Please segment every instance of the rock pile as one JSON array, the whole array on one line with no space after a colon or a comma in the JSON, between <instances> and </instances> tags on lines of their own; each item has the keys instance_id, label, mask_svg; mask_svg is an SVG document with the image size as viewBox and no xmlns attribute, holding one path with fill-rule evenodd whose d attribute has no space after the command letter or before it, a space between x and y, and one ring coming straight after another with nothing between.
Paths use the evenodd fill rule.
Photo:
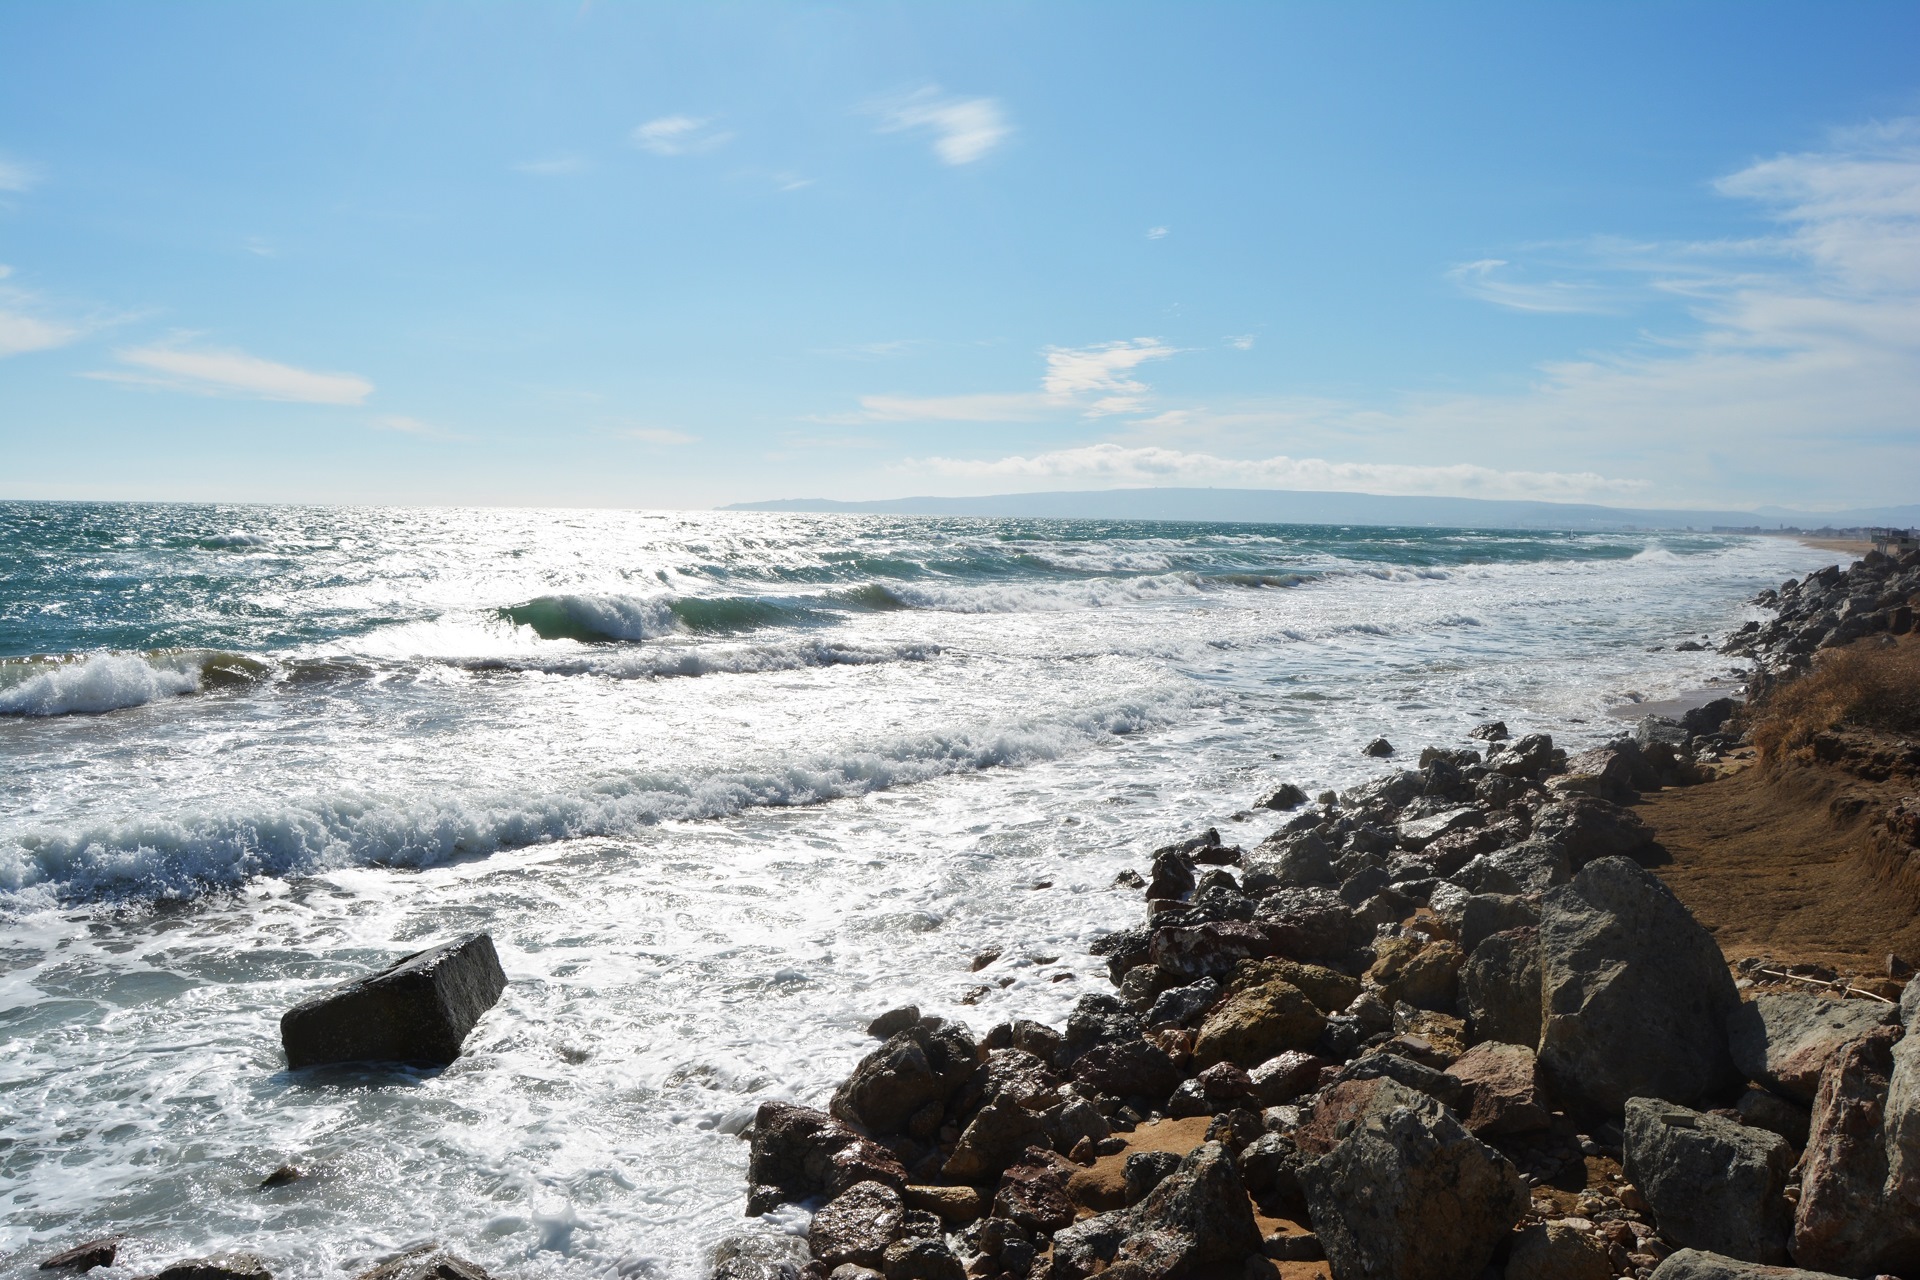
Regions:
<instances>
[{"instance_id":1,"label":"rock pile","mask_svg":"<svg viewBox=\"0 0 1920 1280\"><path fill-rule=\"evenodd\" d=\"M1408 769L1310 803L1291 790L1266 807L1292 815L1254 849L1225 846L1216 831L1152 853L1143 923L1099 940L1115 993L1083 996L1063 1028L1016 1021L981 1035L909 1008L876 1020L883 1038L821 1110L768 1101L752 1128L750 1214L790 1201L816 1205L806 1256L750 1273L728 1262L715 1275L905 1280L1186 1276L1207 1269L1275 1275L1274 1262L1322 1260L1333 1277L1772 1277L1786 1261L1852 1277L1920 1267L1920 1038L1902 1038L1920 1012L1920 983L1903 1012L1797 992L1744 1001L1712 937L1641 861L1657 858L1650 829L1626 806L1640 789L1692 781L1691 731L1667 738L1643 732L1570 757L1543 734L1482 733L1490 751L1428 750Z\"/></svg>"},{"instance_id":2,"label":"rock pile","mask_svg":"<svg viewBox=\"0 0 1920 1280\"><path fill-rule=\"evenodd\" d=\"M1871 551L1844 571L1835 565L1761 593L1753 602L1776 611L1766 623L1749 622L1724 642L1721 652L1753 659L1764 673L1776 675L1806 669L1816 650L1836 648L1874 634L1902 635L1912 631L1920 604L1920 552L1910 552L1898 558Z\"/></svg>"}]
</instances>

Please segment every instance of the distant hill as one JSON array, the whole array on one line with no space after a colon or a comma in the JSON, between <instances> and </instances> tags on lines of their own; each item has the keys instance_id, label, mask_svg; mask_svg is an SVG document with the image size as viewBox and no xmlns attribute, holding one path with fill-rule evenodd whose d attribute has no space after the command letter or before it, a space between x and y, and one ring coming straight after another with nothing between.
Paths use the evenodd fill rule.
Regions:
<instances>
[{"instance_id":1,"label":"distant hill","mask_svg":"<svg viewBox=\"0 0 1920 1280\"><path fill-rule=\"evenodd\" d=\"M1633 509L1588 504L1460 498L1387 496L1360 493L1206 488L1145 488L961 497L920 497L858 502L803 498L729 505L728 510L1112 519L1256 523L1385 525L1586 530L1734 528L1772 530L1920 524L1920 505L1801 514L1774 507L1753 511Z\"/></svg>"}]
</instances>

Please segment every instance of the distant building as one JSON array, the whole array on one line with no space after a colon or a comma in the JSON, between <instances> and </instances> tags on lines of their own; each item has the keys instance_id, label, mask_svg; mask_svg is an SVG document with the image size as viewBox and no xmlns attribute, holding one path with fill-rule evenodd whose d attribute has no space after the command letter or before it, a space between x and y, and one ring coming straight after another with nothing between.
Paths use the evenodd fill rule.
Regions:
<instances>
[{"instance_id":1,"label":"distant building","mask_svg":"<svg viewBox=\"0 0 1920 1280\"><path fill-rule=\"evenodd\" d=\"M1920 549L1920 532L1911 529L1875 528L1868 531L1876 551L1889 556L1899 556Z\"/></svg>"}]
</instances>

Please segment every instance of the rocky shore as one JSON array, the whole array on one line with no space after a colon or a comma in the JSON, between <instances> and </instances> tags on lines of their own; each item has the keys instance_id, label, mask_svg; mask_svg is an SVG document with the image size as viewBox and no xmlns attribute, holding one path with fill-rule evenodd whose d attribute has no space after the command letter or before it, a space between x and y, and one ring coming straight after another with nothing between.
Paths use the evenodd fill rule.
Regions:
<instances>
[{"instance_id":1,"label":"rocky shore","mask_svg":"<svg viewBox=\"0 0 1920 1280\"><path fill-rule=\"evenodd\" d=\"M1143 892L1144 918L1099 940L1115 990L1083 997L1062 1028L1021 1021L976 1031L905 1007L874 1020L875 1047L820 1109L767 1101L750 1129L749 1215L794 1202L814 1209L806 1238L745 1234L718 1250L714 1280L948 1280L1270 1276L1413 1280L1920 1276L1920 1035L1920 984L1851 984L1813 966L1728 962L1714 938L1655 873L1662 850L1632 806L1643 793L1710 782L1749 726L1739 704L1722 699L1675 721L1649 717L1622 739L1569 757L1543 732L1512 738L1501 723L1474 730L1480 746L1429 747L1407 768L1336 795L1283 787L1261 803L1285 818L1252 849L1226 844L1214 829L1152 853L1149 866L1122 879ZM1808 671L1821 649L1900 641L1920 604L1920 558L1869 557L1763 594L1776 617L1730 636L1723 650L1754 661L1753 688L1769 697Z\"/></svg>"}]
</instances>

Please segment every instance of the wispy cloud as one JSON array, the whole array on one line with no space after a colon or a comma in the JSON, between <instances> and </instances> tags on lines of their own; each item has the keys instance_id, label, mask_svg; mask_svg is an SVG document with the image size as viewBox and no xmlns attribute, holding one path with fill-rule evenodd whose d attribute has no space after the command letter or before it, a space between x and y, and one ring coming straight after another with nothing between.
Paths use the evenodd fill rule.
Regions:
<instances>
[{"instance_id":1,"label":"wispy cloud","mask_svg":"<svg viewBox=\"0 0 1920 1280\"><path fill-rule=\"evenodd\" d=\"M374 429L443 442L465 441L467 437L413 417L401 415L384 415L371 420L370 424Z\"/></svg>"},{"instance_id":2,"label":"wispy cloud","mask_svg":"<svg viewBox=\"0 0 1920 1280\"><path fill-rule=\"evenodd\" d=\"M78 338L85 331L78 325L48 318L42 312L36 296L28 291L0 284L0 358L63 346ZM14 274L10 265L0 264L0 282Z\"/></svg>"},{"instance_id":3,"label":"wispy cloud","mask_svg":"<svg viewBox=\"0 0 1920 1280\"><path fill-rule=\"evenodd\" d=\"M699 440L698 436L672 429L660 428L626 428L615 433L620 437L655 445L669 446L690 444Z\"/></svg>"},{"instance_id":4,"label":"wispy cloud","mask_svg":"<svg viewBox=\"0 0 1920 1280\"><path fill-rule=\"evenodd\" d=\"M117 349L115 358L131 369L88 372L85 376L100 380L200 395L348 406L361 405L374 389L373 383L358 375L312 371L264 359L237 350L191 349L173 344Z\"/></svg>"},{"instance_id":5,"label":"wispy cloud","mask_svg":"<svg viewBox=\"0 0 1920 1280\"><path fill-rule=\"evenodd\" d=\"M818 417L816 421L966 421L970 422L1029 421L1076 412L1090 418L1140 411L1149 387L1130 374L1139 364L1177 354L1177 350L1153 338L1137 338L1079 348L1049 347L1043 350L1045 366L1039 391L926 396L871 395L860 398L861 413L846 418Z\"/></svg>"},{"instance_id":6,"label":"wispy cloud","mask_svg":"<svg viewBox=\"0 0 1920 1280\"><path fill-rule=\"evenodd\" d=\"M1513 264L1503 259L1489 258L1457 265L1446 272L1447 279L1474 297L1512 309L1530 312L1604 314L1621 310L1623 304L1617 290L1610 290L1593 281L1561 280L1532 281L1515 278Z\"/></svg>"},{"instance_id":7,"label":"wispy cloud","mask_svg":"<svg viewBox=\"0 0 1920 1280\"><path fill-rule=\"evenodd\" d=\"M256 256L272 258L278 256L278 249L265 237L255 235L249 237L245 243L246 251Z\"/></svg>"},{"instance_id":8,"label":"wispy cloud","mask_svg":"<svg viewBox=\"0 0 1920 1280\"><path fill-rule=\"evenodd\" d=\"M1224 340L1227 345L1235 350L1244 351L1251 350L1255 344L1255 334L1244 334L1242 335L1229 335Z\"/></svg>"},{"instance_id":9,"label":"wispy cloud","mask_svg":"<svg viewBox=\"0 0 1920 1280\"><path fill-rule=\"evenodd\" d=\"M515 171L529 175L549 177L574 175L585 172L591 165L584 155L567 154L519 163L514 166Z\"/></svg>"},{"instance_id":10,"label":"wispy cloud","mask_svg":"<svg viewBox=\"0 0 1920 1280\"><path fill-rule=\"evenodd\" d=\"M1150 227L1145 234L1146 238L1150 240L1156 240L1164 238L1169 234L1169 227L1162 225Z\"/></svg>"},{"instance_id":11,"label":"wispy cloud","mask_svg":"<svg viewBox=\"0 0 1920 1280\"><path fill-rule=\"evenodd\" d=\"M713 120L676 114L650 120L634 128L630 136L636 146L655 155L671 157L707 152L722 146L733 138L733 133L715 128Z\"/></svg>"},{"instance_id":12,"label":"wispy cloud","mask_svg":"<svg viewBox=\"0 0 1920 1280\"><path fill-rule=\"evenodd\" d=\"M990 98L959 98L943 96L937 87L929 86L914 93L880 103L876 108L882 118L880 132L927 131L933 134L933 152L943 163L955 166L977 162L1001 144L1014 130L998 100Z\"/></svg>"},{"instance_id":13,"label":"wispy cloud","mask_svg":"<svg viewBox=\"0 0 1920 1280\"><path fill-rule=\"evenodd\" d=\"M1562 500L1633 495L1648 487L1641 481L1612 479L1590 472L1545 472L1502 470L1467 464L1429 466L1328 461L1324 459L1277 456L1254 459L1235 459L1152 446L1128 447L1112 442L1031 455L977 461L936 457L907 462L906 470L1007 483L1089 484L1112 487L1164 485L1220 485L1329 491L1354 491L1406 495L1443 495Z\"/></svg>"},{"instance_id":14,"label":"wispy cloud","mask_svg":"<svg viewBox=\"0 0 1920 1280\"><path fill-rule=\"evenodd\" d=\"M23 193L40 183L41 173L38 168L23 162L0 157L0 192Z\"/></svg>"}]
</instances>

